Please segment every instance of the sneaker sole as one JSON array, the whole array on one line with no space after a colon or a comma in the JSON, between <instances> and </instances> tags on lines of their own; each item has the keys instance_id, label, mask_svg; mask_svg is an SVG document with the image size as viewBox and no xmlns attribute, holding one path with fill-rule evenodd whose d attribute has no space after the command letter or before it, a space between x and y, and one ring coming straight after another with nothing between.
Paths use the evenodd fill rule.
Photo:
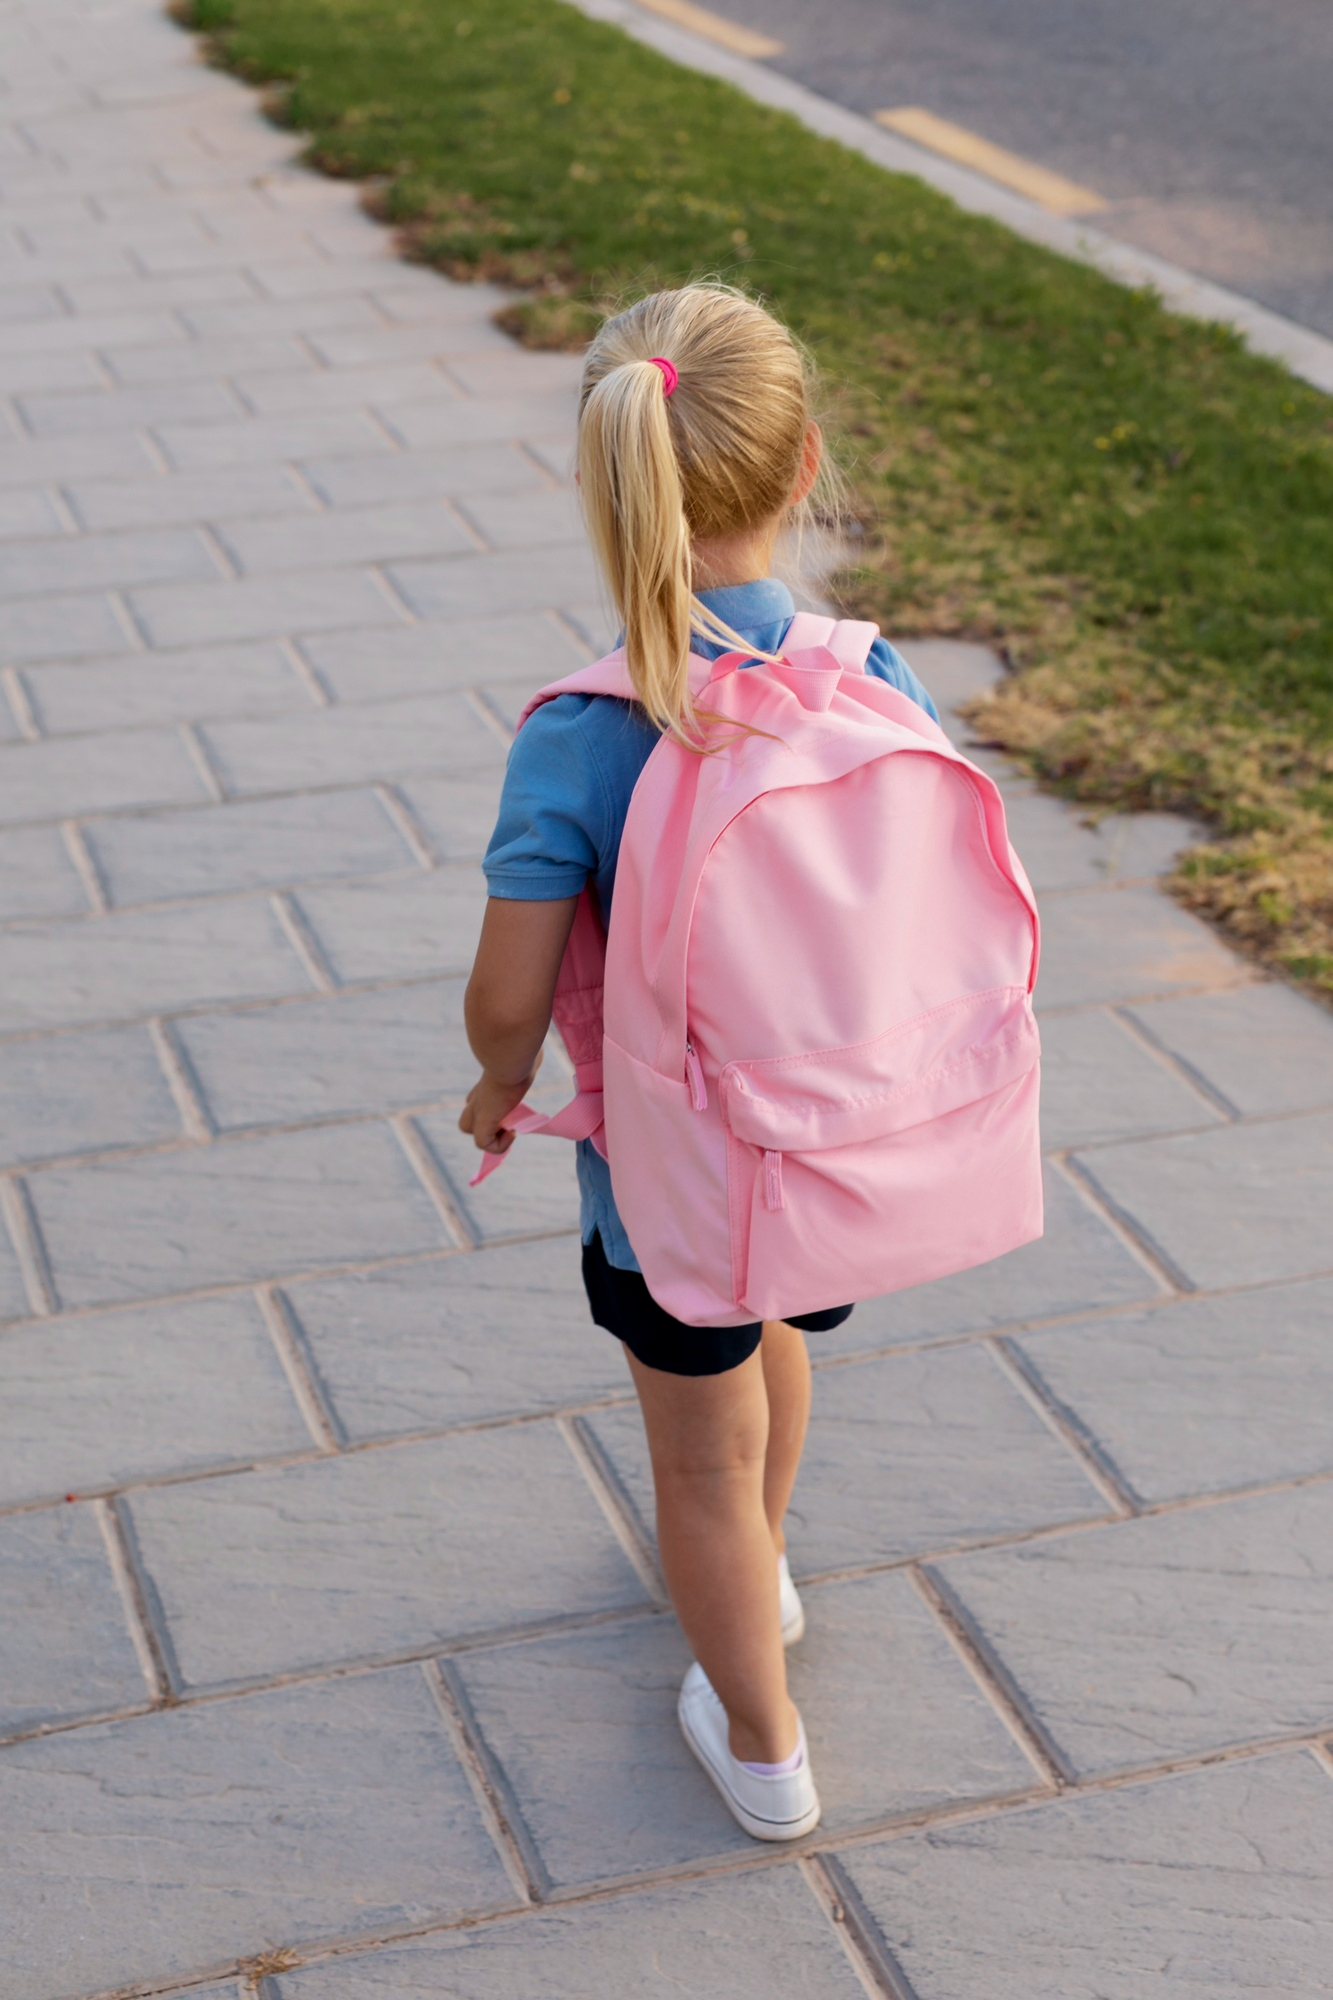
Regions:
<instances>
[{"instance_id":1,"label":"sneaker sole","mask_svg":"<svg viewBox=\"0 0 1333 2000\"><path fill-rule=\"evenodd\" d=\"M750 1836L762 1841L783 1843L793 1841L814 1830L821 1818L822 1808L818 1800L798 1820L774 1821L760 1818L750 1813L733 1794L726 1781L692 1731L683 1702L678 1704L678 1721L688 1746L712 1782L733 1817Z\"/></svg>"}]
</instances>

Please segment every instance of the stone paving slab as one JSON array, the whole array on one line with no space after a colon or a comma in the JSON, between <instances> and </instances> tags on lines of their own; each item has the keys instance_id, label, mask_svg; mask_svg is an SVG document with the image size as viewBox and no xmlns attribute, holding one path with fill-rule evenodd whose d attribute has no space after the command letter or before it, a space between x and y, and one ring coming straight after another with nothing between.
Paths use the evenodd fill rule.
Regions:
<instances>
[{"instance_id":1,"label":"stone paving slab","mask_svg":"<svg viewBox=\"0 0 1333 2000\"><path fill-rule=\"evenodd\" d=\"M81 813L206 802L210 795L204 779L178 734L165 730L137 730L120 733L111 744L94 736L11 745L0 750L0 824L59 819ZM105 653L115 634L109 631L94 650Z\"/></svg>"},{"instance_id":2,"label":"stone paving slab","mask_svg":"<svg viewBox=\"0 0 1333 2000\"><path fill-rule=\"evenodd\" d=\"M129 1502L137 1540L185 1686L222 1685L335 1663L390 1655L476 1635L643 1604L644 1590L557 1430L549 1423L533 1423L369 1450L326 1460L141 1491Z\"/></svg>"},{"instance_id":3,"label":"stone paving slab","mask_svg":"<svg viewBox=\"0 0 1333 2000\"><path fill-rule=\"evenodd\" d=\"M479 1730L503 1771L554 1892L754 1852L684 1744L675 1717L676 1697L691 1654L671 1619L662 1618L461 1656L451 1665ZM1024 1792L1037 1776L904 1576L891 1574L821 1588L809 1593L810 1635L792 1655L791 1687L804 1718L827 1803L823 1829L835 1833L931 1805Z\"/></svg>"},{"instance_id":4,"label":"stone paving slab","mask_svg":"<svg viewBox=\"0 0 1333 2000\"><path fill-rule=\"evenodd\" d=\"M1333 1471L1333 1431L1327 1417L1333 1402L1333 1281L1324 1280L1196 1300L1095 1324L1028 1333L1015 1342L1052 1393L1090 1435L1130 1488L1147 1504Z\"/></svg>"},{"instance_id":5,"label":"stone paving slab","mask_svg":"<svg viewBox=\"0 0 1333 2000\"><path fill-rule=\"evenodd\" d=\"M386 415L386 427L412 451L547 436L555 432L567 434L571 412L568 394L553 392L463 399L451 402L432 401L419 405L399 405ZM427 294L417 295L424 316L430 317L433 299Z\"/></svg>"},{"instance_id":6,"label":"stone paving slab","mask_svg":"<svg viewBox=\"0 0 1333 2000\"><path fill-rule=\"evenodd\" d=\"M322 879L400 872L414 864L416 857L374 791L347 791L272 797L246 803L149 816L127 816L88 825L83 831L112 906L292 885Z\"/></svg>"},{"instance_id":7,"label":"stone paving slab","mask_svg":"<svg viewBox=\"0 0 1333 2000\"><path fill-rule=\"evenodd\" d=\"M64 535L25 541L0 548L0 600L43 596L55 592L92 590L171 581L216 580L220 565L198 534L187 528L139 529L108 536L89 534L73 539Z\"/></svg>"},{"instance_id":8,"label":"stone paving slab","mask_svg":"<svg viewBox=\"0 0 1333 2000\"><path fill-rule=\"evenodd\" d=\"M133 641L111 602L103 597L56 597L26 599L5 608L5 648L9 661L20 663L133 650ZM40 753L43 746L33 745L39 754L21 769L33 769L48 761ZM31 807L14 815L20 818L34 816ZM10 784L7 771L5 790L7 807ZM6 454L14 448L6 444Z\"/></svg>"},{"instance_id":9,"label":"stone paving slab","mask_svg":"<svg viewBox=\"0 0 1333 2000\"><path fill-rule=\"evenodd\" d=\"M486 685L537 667L552 681L587 665L588 654L571 633L543 611L488 619L461 619L389 633L350 632L304 638L301 651L336 701L356 703Z\"/></svg>"},{"instance_id":10,"label":"stone paving slab","mask_svg":"<svg viewBox=\"0 0 1333 2000\"><path fill-rule=\"evenodd\" d=\"M444 1224L387 1127L360 1124L272 1135L94 1165L53 1169L33 1178L31 1194L61 1300L67 1308L107 1305L440 1247L449 1240Z\"/></svg>"},{"instance_id":11,"label":"stone paving slab","mask_svg":"<svg viewBox=\"0 0 1333 2000\"><path fill-rule=\"evenodd\" d=\"M629 1393L630 1381L619 1344L591 1324L574 1242L565 1237L507 1246L502 1253L479 1253L294 1285L287 1292L319 1381L347 1439L357 1441L512 1416Z\"/></svg>"},{"instance_id":12,"label":"stone paving slab","mask_svg":"<svg viewBox=\"0 0 1333 2000\"><path fill-rule=\"evenodd\" d=\"M1069 1452L982 1349L966 1346L817 1369L810 1431L788 1522L791 1564L797 1575L895 1561L951 1545L1106 1515L1106 1504ZM637 1408L592 1412L585 1421L615 1470L648 1535L654 1519L651 1472Z\"/></svg>"},{"instance_id":13,"label":"stone paving slab","mask_svg":"<svg viewBox=\"0 0 1333 2000\"><path fill-rule=\"evenodd\" d=\"M286 572L280 576L137 589L127 594L132 613L154 648L171 647L276 636L292 631L331 629L347 624L392 626L400 622L400 615L376 578L367 570L346 566L331 572L317 569Z\"/></svg>"},{"instance_id":14,"label":"stone paving slab","mask_svg":"<svg viewBox=\"0 0 1333 2000\"><path fill-rule=\"evenodd\" d=\"M65 438L45 439L27 438L7 439L0 460L0 487L22 487L60 482L66 479L135 478L157 468L141 438L121 432L94 433ZM6 621L10 631L20 628L20 620L12 613L13 625Z\"/></svg>"},{"instance_id":15,"label":"stone paving slab","mask_svg":"<svg viewBox=\"0 0 1333 2000\"><path fill-rule=\"evenodd\" d=\"M1324 1889L1333 1865L1333 1780L1306 1755L1289 1756L1220 1767L848 1850L841 1861L872 1913L919 2000L1125 2000L1177 1989L1224 2000L1257 1994L1303 2000L1333 1992L1333 1915Z\"/></svg>"},{"instance_id":16,"label":"stone paving slab","mask_svg":"<svg viewBox=\"0 0 1333 2000\"><path fill-rule=\"evenodd\" d=\"M219 1970L242 1955L341 1934L402 1929L502 1909L517 1900L452 1751L421 1669L405 1668L102 1725L7 1748L0 1762L0 1852L16 1915L0 1974L2 2000L66 2000L74 1994Z\"/></svg>"},{"instance_id":17,"label":"stone paving slab","mask_svg":"<svg viewBox=\"0 0 1333 2000\"><path fill-rule=\"evenodd\" d=\"M1042 1141L1050 1149L1213 1125L1222 1122L1222 1113L1145 1049L1109 1011L1095 1010L1049 1016L1042 1025Z\"/></svg>"},{"instance_id":18,"label":"stone paving slab","mask_svg":"<svg viewBox=\"0 0 1333 2000\"><path fill-rule=\"evenodd\" d=\"M223 1468L278 1454L309 1450L313 1443L255 1299L238 1294L45 1321L10 1330L0 1344L0 1504L63 1500L66 1490L89 1493L144 1479ZM57 1402L62 1416L58 1435L44 1420Z\"/></svg>"},{"instance_id":19,"label":"stone paving slab","mask_svg":"<svg viewBox=\"0 0 1333 2000\"><path fill-rule=\"evenodd\" d=\"M1042 961L1037 993L1038 1009L1118 1001L1200 987L1244 983L1251 975L1202 922L1175 906L1153 888L1124 887L1099 895L1051 894L1042 903Z\"/></svg>"},{"instance_id":20,"label":"stone paving slab","mask_svg":"<svg viewBox=\"0 0 1333 2000\"><path fill-rule=\"evenodd\" d=\"M445 561L402 561L387 565L387 574L415 616L424 619L450 619L538 609L581 602L597 594L598 580L587 544L580 549L562 547L500 552L478 556L465 563Z\"/></svg>"},{"instance_id":21,"label":"stone paving slab","mask_svg":"<svg viewBox=\"0 0 1333 2000\"><path fill-rule=\"evenodd\" d=\"M57 828L51 827L17 829L0 835L0 919L86 914L89 908L86 892Z\"/></svg>"},{"instance_id":22,"label":"stone paving slab","mask_svg":"<svg viewBox=\"0 0 1333 2000\"><path fill-rule=\"evenodd\" d=\"M136 1026L83 1032L61 1037L0 1043L0 1165L15 1165L121 1146L179 1139L183 1136L180 1116L147 1028Z\"/></svg>"},{"instance_id":23,"label":"stone paving slab","mask_svg":"<svg viewBox=\"0 0 1333 2000\"><path fill-rule=\"evenodd\" d=\"M1075 1772L1085 1775L1134 1768L1256 1740L1333 1729L1333 1658L1326 1639L1333 1610L1333 1485L1321 1483L1127 1522L1014 1547L949 1558L937 1567Z\"/></svg>"},{"instance_id":24,"label":"stone paving slab","mask_svg":"<svg viewBox=\"0 0 1333 2000\"><path fill-rule=\"evenodd\" d=\"M201 730L229 792L236 796L313 786L354 784L414 770L475 771L479 766L503 769L505 747L497 733L461 694L444 693L320 710L311 715L209 723Z\"/></svg>"},{"instance_id":25,"label":"stone paving slab","mask_svg":"<svg viewBox=\"0 0 1333 2000\"><path fill-rule=\"evenodd\" d=\"M316 515L289 515L278 519L235 521L219 529L219 540L240 571L253 575L320 567L338 568L351 562L385 562L406 557L471 554L478 548L478 537L440 500L421 500L393 505L343 509Z\"/></svg>"},{"instance_id":26,"label":"stone paving slab","mask_svg":"<svg viewBox=\"0 0 1333 2000\"><path fill-rule=\"evenodd\" d=\"M301 470L324 502L333 508L401 504L437 498L469 499L497 494L546 492L551 482L512 440L504 439L429 451L424 450L370 459L339 456L307 458Z\"/></svg>"},{"instance_id":27,"label":"stone paving slab","mask_svg":"<svg viewBox=\"0 0 1333 2000\"><path fill-rule=\"evenodd\" d=\"M0 1033L69 1026L205 1005L309 993L312 983L270 904L264 900L217 901L194 908L116 912L106 917L27 926L5 934L5 978L0 987Z\"/></svg>"},{"instance_id":28,"label":"stone paving slab","mask_svg":"<svg viewBox=\"0 0 1333 2000\"><path fill-rule=\"evenodd\" d=\"M1325 1009L1288 988L1268 983L1228 992L1177 1000L1139 1003L1132 1010L1133 1018L1159 1043L1246 1117L1308 1110L1333 1102L1333 1021Z\"/></svg>"},{"instance_id":29,"label":"stone paving slab","mask_svg":"<svg viewBox=\"0 0 1333 2000\"><path fill-rule=\"evenodd\" d=\"M225 1131L389 1111L451 1097L460 1104L475 1081L475 1068L462 1023L464 980L358 993L224 1015L198 1016L181 1023L177 1032L216 1128Z\"/></svg>"},{"instance_id":30,"label":"stone paving slab","mask_svg":"<svg viewBox=\"0 0 1333 2000\"><path fill-rule=\"evenodd\" d=\"M574 1909L551 1909L534 1918L490 1924L443 1938L426 1938L285 1973L274 1983L281 2000L471 2000L625 2000L679 2000L682 1994L723 1994L734 2000L863 2000L865 1990L836 1935L794 1864L721 1881L684 1883Z\"/></svg>"},{"instance_id":31,"label":"stone paving slab","mask_svg":"<svg viewBox=\"0 0 1333 2000\"><path fill-rule=\"evenodd\" d=\"M1107 1196L1196 1285L1211 1288L1268 1282L1314 1274L1333 1266L1333 1113L1323 1113L1199 1134L1130 1143L1080 1155L1080 1164Z\"/></svg>"},{"instance_id":32,"label":"stone paving slab","mask_svg":"<svg viewBox=\"0 0 1333 2000\"><path fill-rule=\"evenodd\" d=\"M484 881L474 867L445 867L427 874L387 876L360 882L302 888L295 899L336 981L393 980L470 973L485 897Z\"/></svg>"},{"instance_id":33,"label":"stone paving slab","mask_svg":"<svg viewBox=\"0 0 1333 2000\"><path fill-rule=\"evenodd\" d=\"M127 1625L99 1525L91 1507L66 1505L57 1510L0 1518L0 1738L146 1702L149 1693Z\"/></svg>"},{"instance_id":34,"label":"stone paving slab","mask_svg":"<svg viewBox=\"0 0 1333 2000\"><path fill-rule=\"evenodd\" d=\"M236 646L189 648L156 655L30 667L20 675L35 720L48 735L205 719L234 713L261 714L310 709L312 697L281 646L272 642L253 642Z\"/></svg>"}]
</instances>

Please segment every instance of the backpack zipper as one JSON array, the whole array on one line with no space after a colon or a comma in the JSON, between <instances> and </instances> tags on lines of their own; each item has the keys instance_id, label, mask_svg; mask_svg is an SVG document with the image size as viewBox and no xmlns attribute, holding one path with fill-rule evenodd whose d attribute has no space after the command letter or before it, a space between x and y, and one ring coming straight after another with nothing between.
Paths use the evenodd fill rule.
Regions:
<instances>
[{"instance_id":1,"label":"backpack zipper","mask_svg":"<svg viewBox=\"0 0 1333 2000\"><path fill-rule=\"evenodd\" d=\"M780 1151L765 1150L763 1163L764 1179L765 1205L770 1212L785 1208L782 1183L782 1155Z\"/></svg>"},{"instance_id":2,"label":"backpack zipper","mask_svg":"<svg viewBox=\"0 0 1333 2000\"><path fill-rule=\"evenodd\" d=\"M708 1108L708 1097L702 1068L692 1042L687 1041L685 1049L685 1067L693 1107L696 1112L702 1112Z\"/></svg>"}]
</instances>

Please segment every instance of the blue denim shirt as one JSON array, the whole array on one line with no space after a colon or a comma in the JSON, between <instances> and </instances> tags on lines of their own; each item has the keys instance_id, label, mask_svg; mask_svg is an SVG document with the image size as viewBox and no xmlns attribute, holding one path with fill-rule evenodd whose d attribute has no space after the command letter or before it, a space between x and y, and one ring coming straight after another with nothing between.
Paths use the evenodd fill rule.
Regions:
<instances>
[{"instance_id":1,"label":"blue denim shirt","mask_svg":"<svg viewBox=\"0 0 1333 2000\"><path fill-rule=\"evenodd\" d=\"M490 896L516 900L555 900L579 894L591 878L604 918L609 918L620 843L633 789L658 739L658 732L636 705L608 698L570 694L543 705L523 728L510 751L497 822L483 864ZM795 609L788 587L774 578L701 593L702 603L761 653L779 652ZM613 1200L608 1164L586 1140L577 1147L583 1242L599 1232L608 1261L619 1269L640 1269ZM932 700L909 666L882 637L873 646L866 669L908 695L939 720ZM718 657L725 648L694 639L694 650L706 658Z\"/></svg>"}]
</instances>

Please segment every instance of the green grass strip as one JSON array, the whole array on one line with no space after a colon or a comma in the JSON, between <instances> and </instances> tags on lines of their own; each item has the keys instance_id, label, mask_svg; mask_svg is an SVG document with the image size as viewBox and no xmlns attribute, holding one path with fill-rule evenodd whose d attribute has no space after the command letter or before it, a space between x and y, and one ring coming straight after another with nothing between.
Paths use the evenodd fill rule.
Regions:
<instances>
[{"instance_id":1,"label":"green grass strip","mask_svg":"<svg viewBox=\"0 0 1333 2000\"><path fill-rule=\"evenodd\" d=\"M843 580L847 601L894 631L965 634L1003 643L1021 670L987 707L986 726L1068 793L1099 803L1202 813L1216 835L1184 868L1176 886L1248 948L1333 993L1333 407L1223 329L1189 321L957 208L919 182L886 172L715 80L687 70L556 0L184 0L190 20L213 33L220 57L252 80L286 84L282 112L327 171L378 180L381 211L405 229L412 252L456 275L488 276L536 289L529 338L586 328L608 301L703 274L720 274L766 297L813 349L827 382L834 429L866 532L861 566Z\"/></svg>"}]
</instances>

